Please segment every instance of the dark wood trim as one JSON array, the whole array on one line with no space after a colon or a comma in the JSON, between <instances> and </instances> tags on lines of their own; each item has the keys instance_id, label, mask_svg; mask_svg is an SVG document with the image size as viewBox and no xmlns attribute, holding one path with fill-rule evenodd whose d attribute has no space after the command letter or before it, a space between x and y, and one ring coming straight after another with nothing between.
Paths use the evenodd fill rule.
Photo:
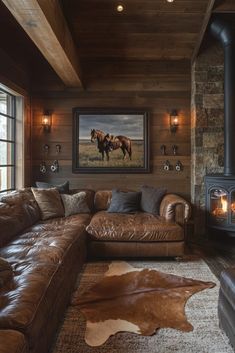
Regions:
<instances>
[{"instance_id":1,"label":"dark wood trim","mask_svg":"<svg viewBox=\"0 0 235 353\"><path fill-rule=\"evenodd\" d=\"M208 5L201 28L193 53L191 61L192 65L193 64L198 54L204 37L209 21L210 20L214 5L215 5L215 0L209 0Z\"/></svg>"}]
</instances>

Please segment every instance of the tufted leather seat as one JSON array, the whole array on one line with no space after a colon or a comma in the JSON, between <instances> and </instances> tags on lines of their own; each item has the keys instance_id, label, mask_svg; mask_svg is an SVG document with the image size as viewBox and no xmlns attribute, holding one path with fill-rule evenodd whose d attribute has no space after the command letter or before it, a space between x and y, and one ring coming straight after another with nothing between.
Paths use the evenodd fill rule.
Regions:
<instances>
[{"instance_id":1,"label":"tufted leather seat","mask_svg":"<svg viewBox=\"0 0 235 353\"><path fill-rule=\"evenodd\" d=\"M38 343L44 339L45 322L49 322L53 326L53 317L56 316L56 307L65 307L68 299L66 295L61 295L61 290L69 293L71 290L71 282L70 278L76 277L78 259L81 258L80 262L83 263L86 251L85 240L85 227L90 221L91 215L87 214L83 214L59 219L54 219L48 222L41 222L29 228L16 238L12 239L7 245L0 250L0 255L12 264L14 271L14 282L11 288L2 288L0 298L0 329L11 329L18 330L26 335L30 349L33 349L36 341L38 346L38 351L42 352L43 345L47 347L47 342L43 342L44 344L38 345Z\"/></svg>"},{"instance_id":2,"label":"tufted leather seat","mask_svg":"<svg viewBox=\"0 0 235 353\"><path fill-rule=\"evenodd\" d=\"M95 193L94 201L94 205L97 212L93 217L87 229L89 235L88 252L91 257L137 257L172 256L172 257L184 255L185 233L185 225L190 217L191 209L189 203L177 195L173 194L169 194L165 195L161 202L159 216L155 216L151 214L140 212L134 214L106 213L111 201L112 195L112 190L100 190Z\"/></svg>"},{"instance_id":3,"label":"tufted leather seat","mask_svg":"<svg viewBox=\"0 0 235 353\"><path fill-rule=\"evenodd\" d=\"M164 217L156 216L148 213L140 212L133 214L109 213L104 211L100 211L95 214L86 229L92 239L108 241L133 241L152 242L171 241L169 242L178 241L184 241L184 235L180 226L173 222L167 222Z\"/></svg>"}]
</instances>

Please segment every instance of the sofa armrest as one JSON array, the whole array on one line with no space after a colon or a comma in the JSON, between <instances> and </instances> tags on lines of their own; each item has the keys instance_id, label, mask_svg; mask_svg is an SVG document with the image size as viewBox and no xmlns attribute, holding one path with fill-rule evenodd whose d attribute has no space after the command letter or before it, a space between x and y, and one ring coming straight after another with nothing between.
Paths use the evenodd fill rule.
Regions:
<instances>
[{"instance_id":1,"label":"sofa armrest","mask_svg":"<svg viewBox=\"0 0 235 353\"><path fill-rule=\"evenodd\" d=\"M173 221L181 225L184 225L189 219L191 215L191 207L189 203L181 197L177 195L173 194L168 194L162 199L160 207L160 216L162 216L168 221Z\"/></svg>"}]
</instances>

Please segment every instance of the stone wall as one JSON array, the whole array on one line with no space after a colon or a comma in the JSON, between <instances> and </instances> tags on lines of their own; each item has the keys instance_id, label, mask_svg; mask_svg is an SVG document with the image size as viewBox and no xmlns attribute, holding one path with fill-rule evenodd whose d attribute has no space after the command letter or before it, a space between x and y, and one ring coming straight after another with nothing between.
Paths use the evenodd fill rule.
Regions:
<instances>
[{"instance_id":1,"label":"stone wall","mask_svg":"<svg viewBox=\"0 0 235 353\"><path fill-rule=\"evenodd\" d=\"M191 179L191 200L194 207L194 233L196 236L205 234L205 195L204 178L206 174L215 173L223 173L224 157L224 134L223 136L224 122L224 64L223 49L218 45L214 44L209 48L205 49L198 57L192 68L192 89L191 112L191 150L192 156Z\"/></svg>"}]
</instances>

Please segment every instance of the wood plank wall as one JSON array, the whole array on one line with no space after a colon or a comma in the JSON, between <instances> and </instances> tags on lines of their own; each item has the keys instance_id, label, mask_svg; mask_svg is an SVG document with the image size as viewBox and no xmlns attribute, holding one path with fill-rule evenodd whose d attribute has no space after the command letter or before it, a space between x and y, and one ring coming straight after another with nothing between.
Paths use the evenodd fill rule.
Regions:
<instances>
[{"instance_id":1,"label":"wood plank wall","mask_svg":"<svg viewBox=\"0 0 235 353\"><path fill-rule=\"evenodd\" d=\"M44 91L35 91L32 101L33 124L32 129L32 154L33 172L32 185L37 180L42 180L61 183L66 180L70 181L72 188L85 187L96 189L109 189L115 187L125 187L136 189L145 184L159 186L165 186L169 192L175 192L190 199L190 167L191 163L190 136L190 103L191 87L190 61L180 60L173 62L146 62L136 65L132 62L128 65L120 63L110 65L96 62L96 67L91 63L86 63L86 90L82 92L57 89L57 91L44 87ZM72 111L73 107L130 108L146 108L150 113L150 128L151 174L72 174ZM49 109L53 111L53 124L51 133L44 133L41 124L41 117L44 109ZM48 166L58 157L61 170L55 174L49 171L44 175L40 174L39 167L41 160L45 159ZM175 135L169 132L169 112L173 109L179 110L180 126ZM183 163L183 172L171 171L167 172L163 171L163 163L167 158L174 167L178 159ZM43 148L44 143L49 144L50 150L48 155L44 157ZM164 143L167 148L167 156L162 156L160 147ZM172 147L175 143L178 147L179 156L173 156ZM59 156L57 156L55 147L57 143L61 144L62 150Z\"/></svg>"}]
</instances>

